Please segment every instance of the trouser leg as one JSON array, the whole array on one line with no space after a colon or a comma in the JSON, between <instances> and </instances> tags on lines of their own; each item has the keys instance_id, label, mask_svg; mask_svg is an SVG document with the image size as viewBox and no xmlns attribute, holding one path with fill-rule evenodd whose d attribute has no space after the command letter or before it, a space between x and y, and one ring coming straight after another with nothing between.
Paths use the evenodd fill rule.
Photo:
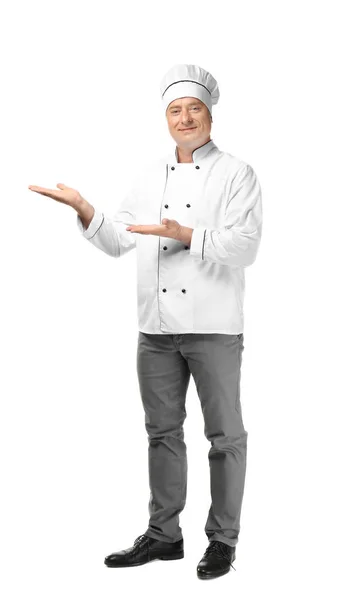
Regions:
<instances>
[{"instance_id":1,"label":"trouser leg","mask_svg":"<svg viewBox=\"0 0 362 600\"><path fill-rule=\"evenodd\" d=\"M204 432L211 445L208 455L210 472L211 503L205 528L205 532L209 540L218 540L233 546L237 545L240 528L240 518L246 471L247 445L247 432L244 428L240 400L240 384L243 343L243 334L236 335L220 334L184 334L181 348L195 382L201 404L205 426Z\"/></svg>"},{"instance_id":2,"label":"trouser leg","mask_svg":"<svg viewBox=\"0 0 362 600\"><path fill-rule=\"evenodd\" d=\"M141 397L145 413L145 425L148 436L148 456L150 497L148 506L149 514L149 523L146 534L162 541L173 542L178 540L183 536L179 523L179 515L186 503L187 481L187 458L183 427L186 416L185 400L190 378L190 373L186 362L174 344L173 335L161 334L147 334L139 332L137 355L137 370Z\"/></svg>"}]
</instances>

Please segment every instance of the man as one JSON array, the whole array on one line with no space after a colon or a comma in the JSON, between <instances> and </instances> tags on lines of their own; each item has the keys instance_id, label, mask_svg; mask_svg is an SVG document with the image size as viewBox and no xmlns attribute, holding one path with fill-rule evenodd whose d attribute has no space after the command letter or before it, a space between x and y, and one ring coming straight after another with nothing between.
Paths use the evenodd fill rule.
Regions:
<instances>
[{"instance_id":1,"label":"man","mask_svg":"<svg viewBox=\"0 0 362 600\"><path fill-rule=\"evenodd\" d=\"M260 242L262 227L261 187L251 166L228 153L221 151L210 137L213 107L219 100L218 84L210 73L196 65L182 64L169 69L161 83L161 95L170 133L176 144L175 152L159 160L140 165L140 177L135 181L115 215L111 218L89 204L77 191L60 183L57 190L28 186L33 190L70 205L78 212L77 223L84 237L95 246L113 257L119 257L136 247L138 270L138 312L139 330L137 354L137 370L149 444L149 522L147 530L138 536L131 547L107 556L104 563L111 568L140 565L155 559L170 560L184 558L183 538L178 516L185 506L187 485L187 460L183 426L186 415L185 403L189 380L193 376L201 403L205 425L205 434L211 445L209 452L211 503L205 528L209 544L197 567L197 575L204 580L228 573L233 564L240 527L240 517L246 469L247 433L243 424L240 399L240 376L244 336L243 331L244 269L254 262Z\"/></svg>"}]
</instances>

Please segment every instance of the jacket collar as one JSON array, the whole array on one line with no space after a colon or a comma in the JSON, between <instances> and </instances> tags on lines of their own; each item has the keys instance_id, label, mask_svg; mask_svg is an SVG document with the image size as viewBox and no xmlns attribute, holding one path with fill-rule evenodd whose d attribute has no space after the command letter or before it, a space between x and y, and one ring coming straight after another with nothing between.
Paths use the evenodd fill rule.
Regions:
<instances>
[{"instance_id":1,"label":"jacket collar","mask_svg":"<svg viewBox=\"0 0 362 600\"><path fill-rule=\"evenodd\" d=\"M192 153L193 163L198 162L204 158L215 148L218 148L211 138L208 142L199 147L195 149ZM177 151L177 145L174 150L174 153L169 155L169 162L172 164L178 162Z\"/></svg>"}]
</instances>

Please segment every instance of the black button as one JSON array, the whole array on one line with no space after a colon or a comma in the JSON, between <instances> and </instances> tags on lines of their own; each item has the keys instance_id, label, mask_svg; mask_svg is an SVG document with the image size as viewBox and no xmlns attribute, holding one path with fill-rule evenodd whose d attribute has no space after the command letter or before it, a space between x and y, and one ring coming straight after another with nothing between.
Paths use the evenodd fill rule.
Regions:
<instances>
[{"instance_id":1,"label":"black button","mask_svg":"<svg viewBox=\"0 0 362 600\"><path fill-rule=\"evenodd\" d=\"M198 165L194 168L199 169L200 167Z\"/></svg>"},{"instance_id":2,"label":"black button","mask_svg":"<svg viewBox=\"0 0 362 600\"><path fill-rule=\"evenodd\" d=\"M167 290L165 288L161 291L166 292Z\"/></svg>"},{"instance_id":3,"label":"black button","mask_svg":"<svg viewBox=\"0 0 362 600\"><path fill-rule=\"evenodd\" d=\"M167 250L167 246L164 246L163 249L166 250Z\"/></svg>"},{"instance_id":4,"label":"black button","mask_svg":"<svg viewBox=\"0 0 362 600\"><path fill-rule=\"evenodd\" d=\"M169 205L167 204L163 205L166 207L164 208L168 208Z\"/></svg>"},{"instance_id":5,"label":"black button","mask_svg":"<svg viewBox=\"0 0 362 600\"><path fill-rule=\"evenodd\" d=\"M175 167L173 166L172 165L171 170L175 170Z\"/></svg>"},{"instance_id":6,"label":"black button","mask_svg":"<svg viewBox=\"0 0 362 600\"><path fill-rule=\"evenodd\" d=\"M183 291L181 292L186 293L186 290L184 289L181 290Z\"/></svg>"},{"instance_id":7,"label":"black button","mask_svg":"<svg viewBox=\"0 0 362 600\"><path fill-rule=\"evenodd\" d=\"M189 207L192 205L188 204L185 206Z\"/></svg>"},{"instance_id":8,"label":"black button","mask_svg":"<svg viewBox=\"0 0 362 600\"><path fill-rule=\"evenodd\" d=\"M187 247L186 245L184 249L189 249L188 245Z\"/></svg>"}]
</instances>

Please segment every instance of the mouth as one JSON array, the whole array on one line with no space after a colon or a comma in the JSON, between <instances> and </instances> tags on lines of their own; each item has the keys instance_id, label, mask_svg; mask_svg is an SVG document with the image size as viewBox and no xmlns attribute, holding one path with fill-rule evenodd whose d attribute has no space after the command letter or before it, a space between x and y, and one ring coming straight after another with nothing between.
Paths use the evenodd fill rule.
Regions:
<instances>
[{"instance_id":1,"label":"mouth","mask_svg":"<svg viewBox=\"0 0 362 600\"><path fill-rule=\"evenodd\" d=\"M192 127L190 128L182 129L179 131L187 131L191 130L196 129L196 127Z\"/></svg>"}]
</instances>

